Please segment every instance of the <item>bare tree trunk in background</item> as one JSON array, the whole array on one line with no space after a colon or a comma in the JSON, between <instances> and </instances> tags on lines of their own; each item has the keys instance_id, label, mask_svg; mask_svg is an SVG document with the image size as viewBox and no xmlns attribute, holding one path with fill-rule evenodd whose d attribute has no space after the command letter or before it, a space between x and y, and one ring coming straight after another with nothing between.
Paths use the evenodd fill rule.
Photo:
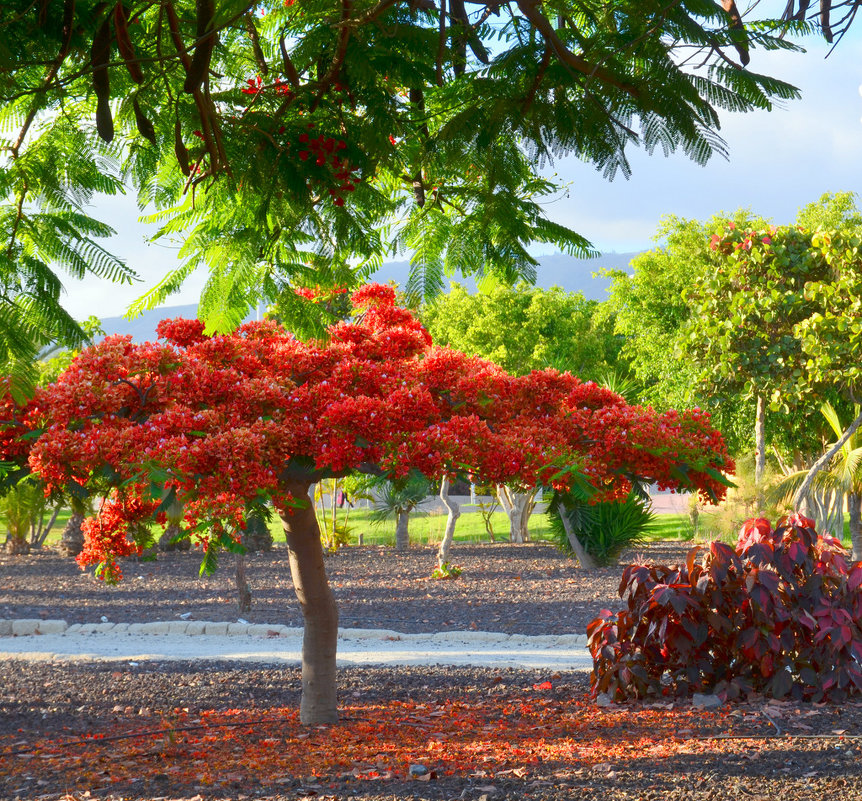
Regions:
<instances>
[{"instance_id":1,"label":"bare tree trunk in background","mask_svg":"<svg viewBox=\"0 0 862 801\"><path fill-rule=\"evenodd\" d=\"M765 470L765 399L762 394L757 394L757 400L755 430L755 484L757 495L757 512L759 513L763 510L764 503L762 487L763 478Z\"/></svg>"},{"instance_id":2,"label":"bare tree trunk in background","mask_svg":"<svg viewBox=\"0 0 862 801\"><path fill-rule=\"evenodd\" d=\"M810 469L802 484L797 491L793 499L793 507L799 510L808 499L810 489L816 474L826 467L833 457L853 435L862 423L862 413L860 413L840 437L814 464Z\"/></svg>"},{"instance_id":3,"label":"bare tree trunk in background","mask_svg":"<svg viewBox=\"0 0 862 801\"><path fill-rule=\"evenodd\" d=\"M572 526L568 516L568 510L564 505L560 505L560 516L569 542L582 568L590 570L598 567L597 563L587 551L578 538Z\"/></svg>"},{"instance_id":4,"label":"bare tree trunk in background","mask_svg":"<svg viewBox=\"0 0 862 801\"><path fill-rule=\"evenodd\" d=\"M854 493L848 495L847 500L849 520L849 528L852 547L852 557L853 561L862 561L862 495Z\"/></svg>"},{"instance_id":5,"label":"bare tree trunk in background","mask_svg":"<svg viewBox=\"0 0 862 801\"><path fill-rule=\"evenodd\" d=\"M336 656L338 629L338 609L326 575L319 528L312 504L308 499L309 483L292 481L281 484L284 490L291 493L294 499L306 502L303 507L286 510L281 517L287 543L292 579L304 620L304 631L302 655L302 692L300 708L300 719L303 724L335 723L338 719L336 684Z\"/></svg>"},{"instance_id":6,"label":"bare tree trunk in background","mask_svg":"<svg viewBox=\"0 0 862 801\"><path fill-rule=\"evenodd\" d=\"M61 553L66 556L76 556L83 550L84 544L84 537L82 531L82 525L85 518L84 513L73 511L62 533L58 548Z\"/></svg>"},{"instance_id":7,"label":"bare tree trunk in background","mask_svg":"<svg viewBox=\"0 0 862 801\"><path fill-rule=\"evenodd\" d=\"M237 599L238 612L241 614L248 614L251 609L252 597L246 573L246 553L236 553L236 571L235 575L236 579Z\"/></svg>"},{"instance_id":8,"label":"bare tree trunk in background","mask_svg":"<svg viewBox=\"0 0 862 801\"><path fill-rule=\"evenodd\" d=\"M514 543L524 543L528 538L528 520L534 504L535 490L526 493L516 492L509 487L501 484L497 486L498 501L509 519L510 527L510 541Z\"/></svg>"},{"instance_id":9,"label":"bare tree trunk in background","mask_svg":"<svg viewBox=\"0 0 862 801\"><path fill-rule=\"evenodd\" d=\"M437 556L438 568L449 561L449 555L453 539L456 522L460 515L460 509L458 504L449 497L449 480L446 475L441 480L440 497L448 511L446 526L443 538L439 546Z\"/></svg>"},{"instance_id":10,"label":"bare tree trunk in background","mask_svg":"<svg viewBox=\"0 0 862 801\"><path fill-rule=\"evenodd\" d=\"M409 547L409 532L408 528L409 518L409 511L403 510L398 510L396 518L396 551L406 551Z\"/></svg>"}]
</instances>

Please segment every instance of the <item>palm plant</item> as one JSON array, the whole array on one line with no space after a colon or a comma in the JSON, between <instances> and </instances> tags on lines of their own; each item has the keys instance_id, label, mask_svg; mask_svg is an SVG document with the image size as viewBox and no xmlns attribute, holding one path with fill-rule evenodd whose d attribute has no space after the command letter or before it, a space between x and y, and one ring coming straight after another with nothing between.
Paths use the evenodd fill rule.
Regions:
<instances>
[{"instance_id":1,"label":"palm plant","mask_svg":"<svg viewBox=\"0 0 862 801\"><path fill-rule=\"evenodd\" d=\"M827 469L820 471L813 479L813 491L808 495L812 507L809 511L817 523L818 530L831 532L840 539L843 534L844 508L847 510L853 560L862 560L862 433L855 431L847 439L832 459ZM771 499L789 504L808 474L809 470L801 470L790 474L769 490L768 495ZM845 429L834 407L828 401L821 405L821 412L838 439L843 437ZM860 408L858 404L854 407L854 418L859 416Z\"/></svg>"},{"instance_id":2,"label":"palm plant","mask_svg":"<svg viewBox=\"0 0 862 801\"><path fill-rule=\"evenodd\" d=\"M432 483L426 476L414 471L403 478L380 481L375 508L370 520L377 525L395 516L396 522L396 550L403 551L409 547L409 514L434 491Z\"/></svg>"}]
</instances>

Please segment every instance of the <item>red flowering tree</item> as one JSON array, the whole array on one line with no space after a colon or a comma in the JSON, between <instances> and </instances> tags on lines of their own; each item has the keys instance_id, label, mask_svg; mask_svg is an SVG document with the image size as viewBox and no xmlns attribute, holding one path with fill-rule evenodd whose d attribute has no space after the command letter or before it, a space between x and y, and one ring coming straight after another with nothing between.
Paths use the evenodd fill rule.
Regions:
<instances>
[{"instance_id":1,"label":"red flowering tree","mask_svg":"<svg viewBox=\"0 0 862 801\"><path fill-rule=\"evenodd\" d=\"M720 434L710 427L708 416L698 411L661 413L627 405L617 394L552 369L516 378L489 361L433 346L429 334L409 312L396 306L393 289L372 284L353 293L354 320L333 325L327 342L301 342L272 322L249 323L227 336L207 337L199 321L175 320L160 323L160 342L134 345L128 337L111 337L82 353L56 383L43 390L26 409L7 409L2 418L11 422L0 436L0 459L24 459L51 489L104 495L100 511L85 524L86 546L78 562L99 565L100 574L110 582L122 578L116 558L138 552L148 534L141 525L180 500L191 535L205 549L205 567L213 567L218 548L231 547L246 516L257 505L271 501L280 515L287 540L292 577L304 618L301 720L308 722L336 721L335 662L338 614L326 577L318 527L308 493L312 482L356 470L398 477L413 468L433 477L470 471L486 482L503 483L514 479L564 489L573 481L591 483L600 497L624 496L634 475L656 480L664 486L696 488L714 497L723 495L721 470L731 466Z\"/></svg>"}]
</instances>

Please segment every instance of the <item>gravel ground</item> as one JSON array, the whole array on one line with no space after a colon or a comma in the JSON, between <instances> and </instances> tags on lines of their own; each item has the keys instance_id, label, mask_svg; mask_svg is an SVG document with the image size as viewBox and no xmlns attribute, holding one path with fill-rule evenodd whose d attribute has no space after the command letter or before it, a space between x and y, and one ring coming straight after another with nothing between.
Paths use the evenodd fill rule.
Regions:
<instances>
[{"instance_id":1,"label":"gravel ground","mask_svg":"<svg viewBox=\"0 0 862 801\"><path fill-rule=\"evenodd\" d=\"M301 775L280 779L258 774L208 787L170 779L156 766L131 783L101 787L49 771L49 762L33 759L29 778L3 771L6 760L25 759L9 752L42 737L62 738L157 725L178 708L199 711L241 709L254 717L276 707L296 708L300 681L297 669L226 663L144 663L136 665L7 662L0 697L0 799L84 801L88 799L266 799L270 801L363 798L369 801L435 799L470 801L593 799L637 801L819 801L828 797L862 801L862 704L765 706L758 699L727 709L717 728L715 716L688 716L670 748L647 749L624 760L589 766L579 763L533 766L527 775L439 776L428 782L393 780L360 783L326 776L316 784ZM579 633L602 606L616 607L620 567L586 573L546 545L482 545L457 547L453 560L465 569L458 581L430 581L433 551L419 548L401 556L390 549L352 548L331 558L327 564L345 626L389 628L409 632L472 628L526 634ZM108 589L58 555L42 553L26 557L0 556L0 617L49 617L89 623L104 615L115 622L169 620L189 611L195 619L235 619L231 565L226 557L219 576L198 580L195 554L164 555L155 563L126 564L126 584ZM457 699L518 698L549 676L537 671L445 667L341 668L338 680L342 702L409 701L445 705ZM253 622L300 623L283 549L250 557L249 576L254 592ZM589 682L584 674L565 673L552 677L556 697L585 697ZM618 738L638 738L638 705L620 708ZM652 545L646 555L657 561L672 561L684 555L687 545Z\"/></svg>"},{"instance_id":2,"label":"gravel ground","mask_svg":"<svg viewBox=\"0 0 862 801\"><path fill-rule=\"evenodd\" d=\"M455 545L451 561L464 569L458 580L430 580L435 561L434 548L413 548L402 554L389 547L346 547L327 559L327 570L339 607L342 627L383 628L412 633L465 629L536 635L582 633L601 608L617 605L620 567L585 571L551 545L542 543L519 545L489 544ZM215 621L237 619L233 555L223 554L217 574L199 578L200 555L196 552L160 554L156 562L124 562L124 581L111 588L53 551L42 551L25 558L0 554L0 618L59 618L71 623L97 622L104 615L112 622L144 622L176 619L190 613L191 619ZM302 621L290 576L286 549L280 548L246 557L254 605L245 618L250 622L300 626ZM675 561L684 558L688 545L676 543L655 543L644 554L654 561Z\"/></svg>"}]
</instances>

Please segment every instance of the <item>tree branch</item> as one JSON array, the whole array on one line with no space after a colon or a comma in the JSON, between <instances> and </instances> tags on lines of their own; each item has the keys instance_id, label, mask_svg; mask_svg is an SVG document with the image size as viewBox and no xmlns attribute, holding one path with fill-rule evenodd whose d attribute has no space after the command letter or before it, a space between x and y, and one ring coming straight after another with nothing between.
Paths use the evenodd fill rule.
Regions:
<instances>
[{"instance_id":1,"label":"tree branch","mask_svg":"<svg viewBox=\"0 0 862 801\"><path fill-rule=\"evenodd\" d=\"M642 90L634 85L621 80L600 66L592 64L582 57L571 52L560 38L550 22L538 9L540 0L517 0L517 6L542 36L563 63L576 71L614 87L637 99L642 99Z\"/></svg>"},{"instance_id":2,"label":"tree branch","mask_svg":"<svg viewBox=\"0 0 862 801\"><path fill-rule=\"evenodd\" d=\"M831 448L817 460L810 469L803 482L793 497L793 507L798 510L805 501L815 477L829 462L862 425L862 413L860 413Z\"/></svg>"}]
</instances>

